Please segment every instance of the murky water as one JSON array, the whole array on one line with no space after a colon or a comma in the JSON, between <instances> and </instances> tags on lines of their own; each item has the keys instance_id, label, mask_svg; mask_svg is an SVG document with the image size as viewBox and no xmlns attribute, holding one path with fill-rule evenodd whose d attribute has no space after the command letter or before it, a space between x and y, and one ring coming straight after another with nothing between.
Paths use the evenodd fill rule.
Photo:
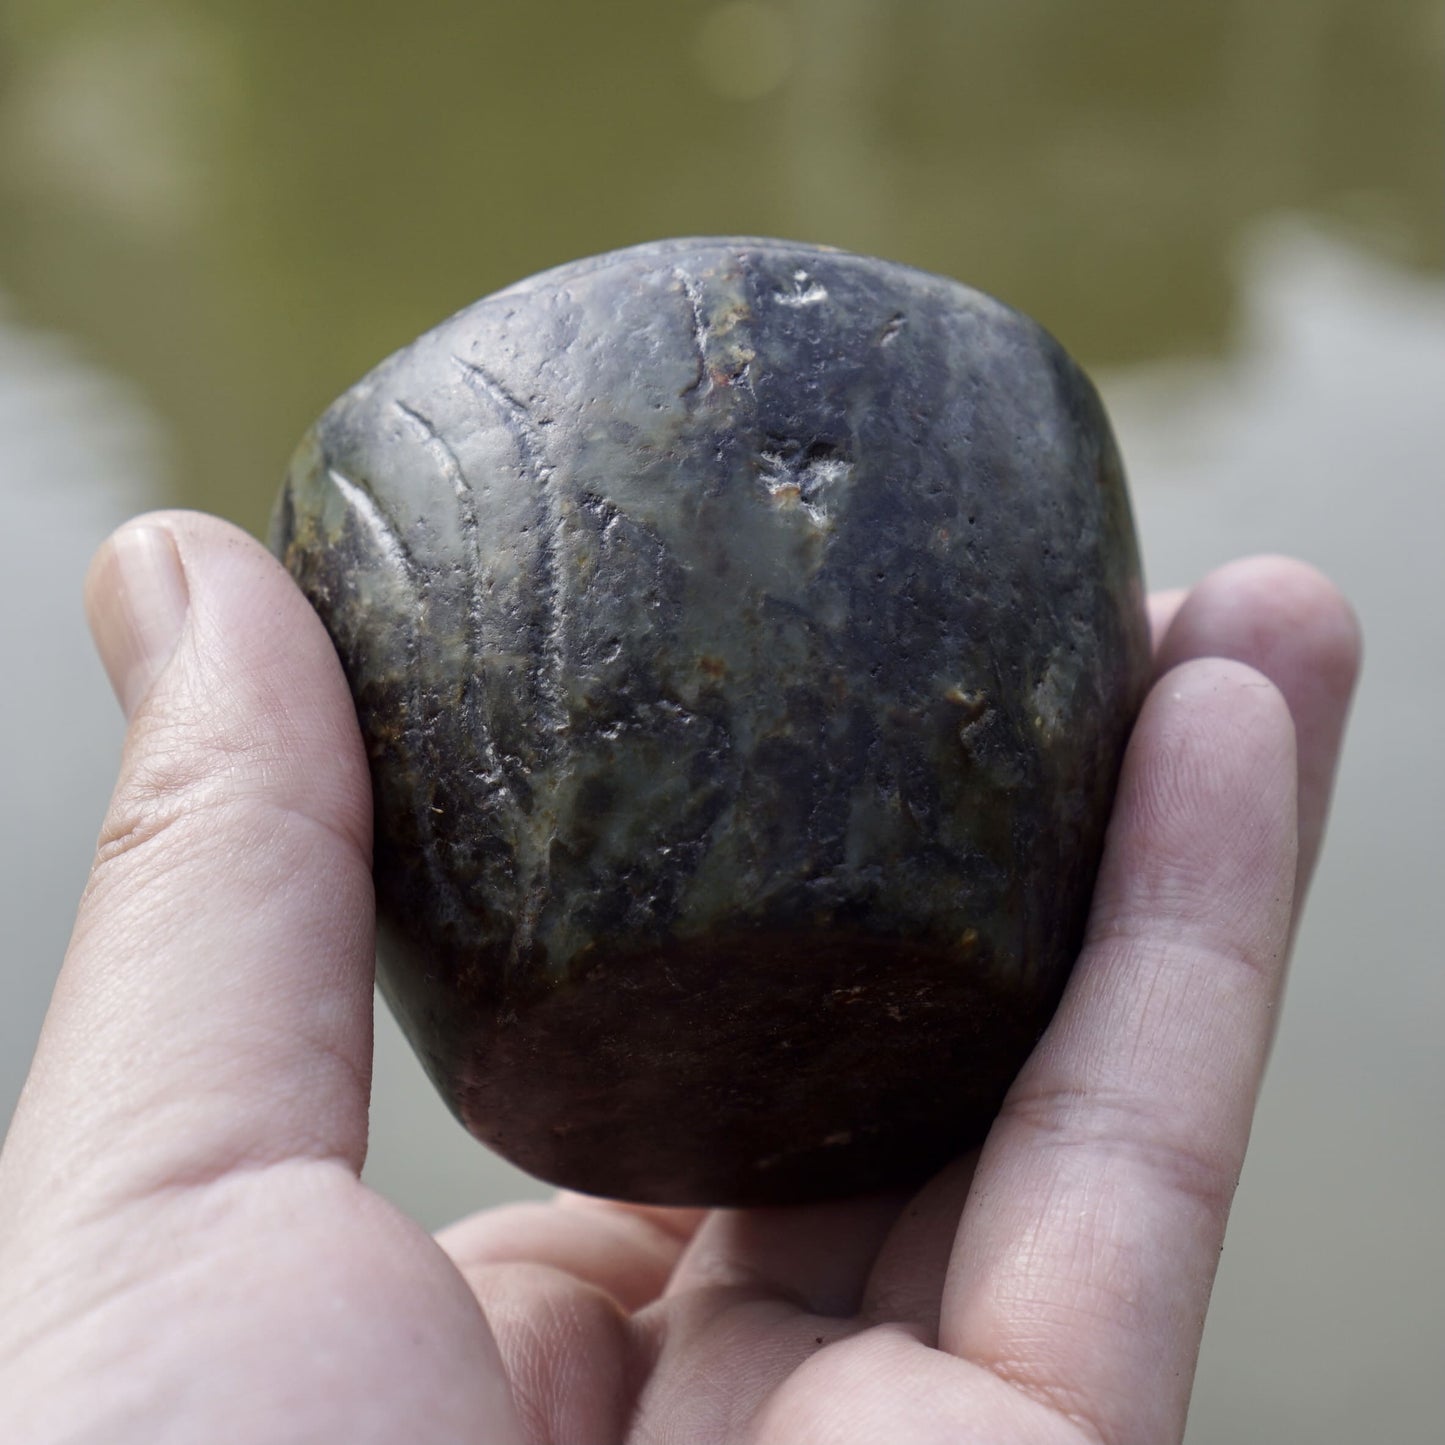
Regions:
<instances>
[{"instance_id":1,"label":"murky water","mask_svg":"<svg viewBox=\"0 0 1445 1445\"><path fill-rule=\"evenodd\" d=\"M2 0L0 22L0 570L6 823L0 834L0 890L8 941L0 1040L0 1118L14 1099L83 878L121 730L80 622L79 579L92 546L124 514L163 501L208 506L259 530L291 445L318 409L378 358L473 297L556 261L645 238L700 232L777 233L869 250L961 277L1034 312L1100 375L1128 460L1153 581L1180 584L1227 557L1266 548L1301 553L1339 578L1363 612L1371 653L1335 815L1211 1319L1190 1442L1437 1440L1445 1287L1436 1205L1445 1181L1445 998L1433 920L1445 778L1434 743L1445 692L1435 555L1445 531L1440 397L1445 394L1445 3L1435 0L1265 0L1187 7L1104 0L795 0L784 3L374 4L360 0ZM430 1222L531 1185L475 1148L444 1115L392 1027L381 1029L371 1179Z\"/></svg>"},{"instance_id":2,"label":"murky water","mask_svg":"<svg viewBox=\"0 0 1445 1445\"><path fill-rule=\"evenodd\" d=\"M1445 7L1437 0L1240 0L1212 5L1151 5L1142 0L793 0L789 3L555 0L529 5L353 0L4 0L0 21L0 277L30 317L65 330L145 391L176 446L166 492L260 527L287 453L315 412L379 358L469 300L549 264L639 240L695 233L782 234L882 254L975 283L1041 318L1089 365L1222 350L1239 320L1232 248L1248 224L1284 209L1310 209L1410 267L1445 261L1439 180L1445 161Z\"/></svg>"}]
</instances>

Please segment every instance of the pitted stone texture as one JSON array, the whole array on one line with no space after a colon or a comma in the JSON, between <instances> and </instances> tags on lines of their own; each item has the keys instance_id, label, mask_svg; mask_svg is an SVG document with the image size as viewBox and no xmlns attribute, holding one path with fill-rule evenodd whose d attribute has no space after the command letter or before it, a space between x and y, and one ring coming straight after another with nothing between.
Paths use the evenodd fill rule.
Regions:
<instances>
[{"instance_id":1,"label":"pitted stone texture","mask_svg":"<svg viewBox=\"0 0 1445 1445\"><path fill-rule=\"evenodd\" d=\"M331 630L353 689L374 772L382 988L438 1087L468 1128L522 1167L573 1189L669 1203L779 1203L914 1182L980 1138L1056 1001L1078 946L1123 747L1146 681L1147 651L1139 563L1120 463L1094 388L1032 321L959 284L878 260L768 240L690 240L646 246L560 268L474 304L381 365L327 411L300 448L277 508L273 543Z\"/></svg>"}]
</instances>

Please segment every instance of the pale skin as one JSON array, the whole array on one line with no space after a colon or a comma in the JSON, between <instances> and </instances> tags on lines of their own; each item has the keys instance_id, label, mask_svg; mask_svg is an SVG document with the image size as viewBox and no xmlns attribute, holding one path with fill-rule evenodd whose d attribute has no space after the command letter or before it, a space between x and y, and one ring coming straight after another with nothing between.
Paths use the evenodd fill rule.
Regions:
<instances>
[{"instance_id":1,"label":"pale skin","mask_svg":"<svg viewBox=\"0 0 1445 1445\"><path fill-rule=\"evenodd\" d=\"M532 1445L856 1445L1166 1445L1181 1438L1206 1308L1272 1034L1298 905L1318 850L1360 645L1350 608L1316 571L1278 557L1240 561L1153 603L1158 675L1131 742L1084 949L1058 1015L1023 1071L981 1153L956 1161L916 1194L803 1208L712 1212L639 1208L570 1196L483 1212L433 1237L362 1184L373 1035L369 780L344 680L322 628L277 564L251 539L213 518L166 512L127 526L100 551L86 585L93 631L130 723L121 773L29 1080L0 1161L0 1436L11 1444Z\"/></svg>"}]
</instances>

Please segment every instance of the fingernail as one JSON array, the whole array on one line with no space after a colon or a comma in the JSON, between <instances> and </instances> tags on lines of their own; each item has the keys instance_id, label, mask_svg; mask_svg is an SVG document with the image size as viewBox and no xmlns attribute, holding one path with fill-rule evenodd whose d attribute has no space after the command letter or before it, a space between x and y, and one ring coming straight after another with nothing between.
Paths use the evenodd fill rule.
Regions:
<instances>
[{"instance_id":1,"label":"fingernail","mask_svg":"<svg viewBox=\"0 0 1445 1445\"><path fill-rule=\"evenodd\" d=\"M189 600L184 571L171 532L159 525L143 522L124 526L106 542L93 563L86 585L86 608L92 634L115 693L128 720L173 654L184 624Z\"/></svg>"}]
</instances>

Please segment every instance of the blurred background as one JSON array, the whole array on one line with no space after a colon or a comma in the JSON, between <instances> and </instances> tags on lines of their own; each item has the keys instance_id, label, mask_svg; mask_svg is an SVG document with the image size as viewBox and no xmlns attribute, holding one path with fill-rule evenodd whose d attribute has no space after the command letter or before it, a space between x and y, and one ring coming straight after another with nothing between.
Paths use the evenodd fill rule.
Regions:
<instances>
[{"instance_id":1,"label":"blurred background","mask_svg":"<svg viewBox=\"0 0 1445 1445\"><path fill-rule=\"evenodd\" d=\"M1368 659L1326 851L1209 1321L1189 1442L1439 1442L1445 1347L1445 1056L1438 914L1445 646L1437 573L1445 528L1445 0L1227 0L1189 7L1136 0L528 0L408 0L0 0L0 665L9 679L0 716L0 897L6 941L0 988L0 1121L14 1104L67 934L117 759L121 726L80 617L80 581L93 546L125 515L163 503L207 507L260 533L292 446L317 411L382 357L477 296L557 262L646 239L689 233L774 234L880 254L970 282L1039 317L1100 380L1130 471L1152 585L1183 585L1229 557L1269 549L1299 554L1334 575L1363 614ZM379 1032L371 1182L431 1225L502 1198L543 1192L461 1134L384 1017Z\"/></svg>"}]
</instances>

